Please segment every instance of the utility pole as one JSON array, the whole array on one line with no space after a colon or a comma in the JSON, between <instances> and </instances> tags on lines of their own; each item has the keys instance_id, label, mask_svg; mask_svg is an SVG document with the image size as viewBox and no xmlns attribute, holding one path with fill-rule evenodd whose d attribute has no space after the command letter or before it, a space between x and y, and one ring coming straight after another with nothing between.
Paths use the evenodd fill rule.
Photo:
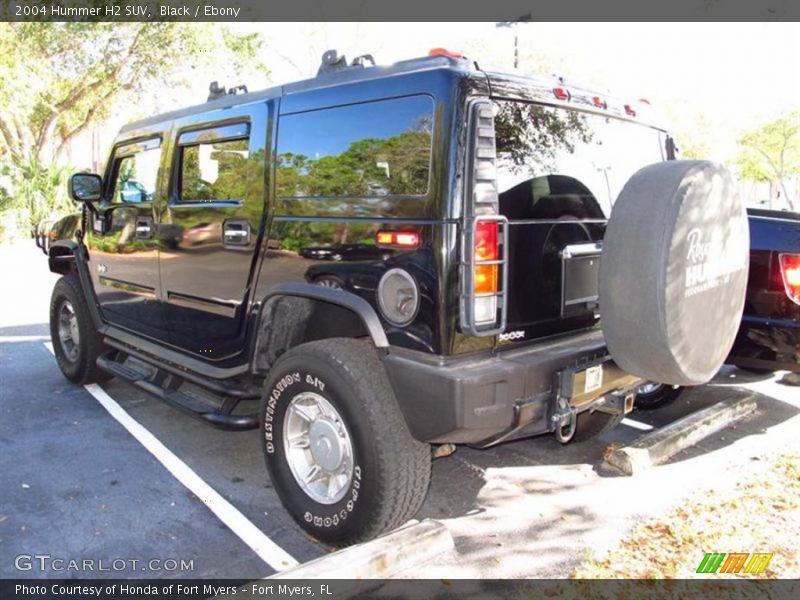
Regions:
<instances>
[{"instance_id":1,"label":"utility pole","mask_svg":"<svg viewBox=\"0 0 800 600\"><path fill-rule=\"evenodd\" d=\"M519 17L514 21L496 22L496 28L509 28L513 30L514 36L514 51L513 68L516 70L519 66L519 51L518 28L519 23L528 23L531 19L531 14L529 13Z\"/></svg>"}]
</instances>

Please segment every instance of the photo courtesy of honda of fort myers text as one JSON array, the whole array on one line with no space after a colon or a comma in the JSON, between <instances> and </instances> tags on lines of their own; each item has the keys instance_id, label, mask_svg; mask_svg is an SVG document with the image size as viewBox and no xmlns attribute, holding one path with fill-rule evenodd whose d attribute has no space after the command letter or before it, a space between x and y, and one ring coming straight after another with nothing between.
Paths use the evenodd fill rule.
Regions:
<instances>
[{"instance_id":1,"label":"photo courtesy of honda of fort myers text","mask_svg":"<svg viewBox=\"0 0 800 600\"><path fill-rule=\"evenodd\" d=\"M453 23L434 4L426 21L414 23L417 7L342 5L334 20L299 21L309 15L331 17L331 6L299 1L268 14L255 2L41 2L3 3L0 30L0 338L0 596L18 598L205 598L496 597L572 593L614 597L626 594L715 591L728 596L797 596L800 424L800 94L792 75L800 70L800 25L765 19L792 16L783 4L774 12L685 2L669 22L555 22L564 6L590 17L598 7L521 2L463 9L476 20Z\"/></svg>"}]
</instances>

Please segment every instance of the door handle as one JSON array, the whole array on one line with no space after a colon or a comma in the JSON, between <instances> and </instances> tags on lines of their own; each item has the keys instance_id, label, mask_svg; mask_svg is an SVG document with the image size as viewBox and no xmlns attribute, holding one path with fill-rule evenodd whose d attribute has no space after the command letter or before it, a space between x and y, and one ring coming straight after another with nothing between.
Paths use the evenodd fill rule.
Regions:
<instances>
[{"instance_id":1,"label":"door handle","mask_svg":"<svg viewBox=\"0 0 800 600\"><path fill-rule=\"evenodd\" d=\"M138 239L148 239L152 236L153 232L152 221L149 219L137 219L135 229L135 237Z\"/></svg>"},{"instance_id":2,"label":"door handle","mask_svg":"<svg viewBox=\"0 0 800 600\"><path fill-rule=\"evenodd\" d=\"M249 222L245 220L229 220L224 223L223 230L223 242L225 247L244 247L249 245L251 237L251 232Z\"/></svg>"}]
</instances>

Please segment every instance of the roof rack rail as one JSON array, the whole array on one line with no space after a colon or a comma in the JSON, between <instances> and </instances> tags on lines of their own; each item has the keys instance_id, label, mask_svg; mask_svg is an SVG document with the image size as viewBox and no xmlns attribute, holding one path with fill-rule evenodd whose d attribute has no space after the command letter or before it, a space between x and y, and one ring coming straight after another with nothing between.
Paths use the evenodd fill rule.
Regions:
<instances>
[{"instance_id":1,"label":"roof rack rail","mask_svg":"<svg viewBox=\"0 0 800 600\"><path fill-rule=\"evenodd\" d=\"M226 90L224 86L219 85L218 81L213 81L209 86L209 94L206 101L208 102L222 98L228 95L236 95L249 93L246 85L240 85L232 87Z\"/></svg>"}]
</instances>

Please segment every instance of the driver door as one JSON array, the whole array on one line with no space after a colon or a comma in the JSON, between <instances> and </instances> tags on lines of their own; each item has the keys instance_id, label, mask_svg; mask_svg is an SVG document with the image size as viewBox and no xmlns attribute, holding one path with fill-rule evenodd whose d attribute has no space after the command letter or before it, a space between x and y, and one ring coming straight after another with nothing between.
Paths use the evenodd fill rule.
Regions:
<instances>
[{"instance_id":1,"label":"driver door","mask_svg":"<svg viewBox=\"0 0 800 600\"><path fill-rule=\"evenodd\" d=\"M92 224L86 236L90 259L89 267L96 294L104 319L113 325L157 339L166 340L162 306L159 300L159 249L155 234L159 184L162 167L162 142L159 136L130 143L123 143L115 147L108 166L104 183L104 201L98 205L98 214L92 216Z\"/></svg>"}]
</instances>

